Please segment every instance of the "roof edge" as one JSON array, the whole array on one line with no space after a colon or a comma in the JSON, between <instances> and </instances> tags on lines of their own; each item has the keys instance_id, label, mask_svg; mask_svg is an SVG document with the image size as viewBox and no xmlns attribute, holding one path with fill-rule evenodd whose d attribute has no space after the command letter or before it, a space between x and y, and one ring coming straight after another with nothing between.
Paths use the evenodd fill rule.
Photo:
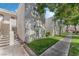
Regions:
<instances>
[{"instance_id":1,"label":"roof edge","mask_svg":"<svg viewBox=\"0 0 79 59\"><path fill-rule=\"evenodd\" d=\"M0 11L6 12L7 13L16 15L16 12L11 11L4 9L0 8Z\"/></svg>"}]
</instances>

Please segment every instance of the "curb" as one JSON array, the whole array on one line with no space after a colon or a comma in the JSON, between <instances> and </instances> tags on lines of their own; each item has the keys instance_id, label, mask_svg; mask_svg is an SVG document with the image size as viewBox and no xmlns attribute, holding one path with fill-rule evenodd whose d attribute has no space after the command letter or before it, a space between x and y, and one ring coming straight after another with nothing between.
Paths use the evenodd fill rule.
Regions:
<instances>
[{"instance_id":1,"label":"curb","mask_svg":"<svg viewBox=\"0 0 79 59\"><path fill-rule=\"evenodd\" d=\"M25 51L30 55L28 56L38 56L26 45L28 44L24 44L23 47Z\"/></svg>"},{"instance_id":2,"label":"curb","mask_svg":"<svg viewBox=\"0 0 79 59\"><path fill-rule=\"evenodd\" d=\"M24 56L29 56L29 55L25 49L24 49L22 45L21 46L23 50L26 55Z\"/></svg>"},{"instance_id":3,"label":"curb","mask_svg":"<svg viewBox=\"0 0 79 59\"><path fill-rule=\"evenodd\" d=\"M20 44L24 50L27 55L28 52L28 56L37 56L27 45L27 44L22 41L22 40L18 38L18 40Z\"/></svg>"}]
</instances>

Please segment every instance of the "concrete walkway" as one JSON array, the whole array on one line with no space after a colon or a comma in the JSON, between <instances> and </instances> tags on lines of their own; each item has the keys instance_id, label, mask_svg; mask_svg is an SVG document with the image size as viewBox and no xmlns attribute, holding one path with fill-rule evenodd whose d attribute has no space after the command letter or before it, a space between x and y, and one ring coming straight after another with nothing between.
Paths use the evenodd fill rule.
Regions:
<instances>
[{"instance_id":1,"label":"concrete walkway","mask_svg":"<svg viewBox=\"0 0 79 59\"><path fill-rule=\"evenodd\" d=\"M4 47L0 47L0 56L28 56L28 53L26 52L25 51L21 45L20 45L18 41L15 40L15 45L11 46L9 45Z\"/></svg>"},{"instance_id":2,"label":"concrete walkway","mask_svg":"<svg viewBox=\"0 0 79 59\"><path fill-rule=\"evenodd\" d=\"M43 56L67 56L69 51L71 39L71 37L73 36L69 35L62 40L58 42L54 45L46 50L43 54L40 55Z\"/></svg>"}]
</instances>

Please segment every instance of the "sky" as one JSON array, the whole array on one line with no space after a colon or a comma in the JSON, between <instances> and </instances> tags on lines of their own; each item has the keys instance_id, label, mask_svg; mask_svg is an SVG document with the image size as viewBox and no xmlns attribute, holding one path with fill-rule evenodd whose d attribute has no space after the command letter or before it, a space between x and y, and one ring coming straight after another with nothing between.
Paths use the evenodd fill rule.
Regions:
<instances>
[{"instance_id":1,"label":"sky","mask_svg":"<svg viewBox=\"0 0 79 59\"><path fill-rule=\"evenodd\" d=\"M15 12L19 5L19 3L0 3L0 8L4 9Z\"/></svg>"},{"instance_id":2,"label":"sky","mask_svg":"<svg viewBox=\"0 0 79 59\"><path fill-rule=\"evenodd\" d=\"M55 12L51 12L49 8L45 8L45 12L46 10L45 15L46 20L47 19L51 17L53 17L54 13Z\"/></svg>"},{"instance_id":3,"label":"sky","mask_svg":"<svg viewBox=\"0 0 79 59\"><path fill-rule=\"evenodd\" d=\"M19 5L19 3L0 3L0 8L4 9L15 12L17 9ZM48 9L50 8L45 8L46 14L45 12L45 17L46 19L51 17L55 14Z\"/></svg>"}]
</instances>

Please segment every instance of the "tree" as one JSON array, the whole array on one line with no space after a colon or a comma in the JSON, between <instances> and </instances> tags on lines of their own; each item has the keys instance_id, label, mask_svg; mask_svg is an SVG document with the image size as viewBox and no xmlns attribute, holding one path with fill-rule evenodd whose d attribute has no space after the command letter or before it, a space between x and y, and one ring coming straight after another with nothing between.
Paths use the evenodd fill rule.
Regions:
<instances>
[{"instance_id":1,"label":"tree","mask_svg":"<svg viewBox=\"0 0 79 59\"><path fill-rule=\"evenodd\" d=\"M67 30L69 25L74 25L75 30L76 32L76 25L78 24L79 10L79 4L75 3L77 4L73 3L72 4L70 3L56 3L48 4L50 3L46 4L48 3L44 4L37 4L39 5L38 8L40 9L38 9L40 12L41 13L45 12L44 11L44 7L48 7L51 11L55 13L54 18L55 22L56 20L60 20L59 24L59 28L60 30L59 31L61 35L61 32L62 28L61 24L63 24L62 21L63 20L65 25L68 27L66 28ZM42 11L40 11L40 10L41 10Z\"/></svg>"},{"instance_id":2,"label":"tree","mask_svg":"<svg viewBox=\"0 0 79 59\"><path fill-rule=\"evenodd\" d=\"M46 6L46 4L38 3L37 6L37 10L41 16L45 11L44 9Z\"/></svg>"},{"instance_id":3,"label":"tree","mask_svg":"<svg viewBox=\"0 0 79 59\"><path fill-rule=\"evenodd\" d=\"M67 25L67 29L68 29L68 25L73 24L75 26L75 30L76 30L76 26L78 21L78 17L77 14L78 16L79 10L79 4L69 4L63 3L65 4L60 4L56 3L58 4L47 4L49 8L50 9L52 9L50 10L55 12L55 13L54 17L58 20L60 20L60 24L62 23L62 20L64 20L64 24ZM59 24L60 31L59 32L61 32L61 27ZM75 17L76 15L77 17ZM76 19L76 20L75 21L75 19ZM60 33L60 34L61 34L62 33Z\"/></svg>"},{"instance_id":4,"label":"tree","mask_svg":"<svg viewBox=\"0 0 79 59\"><path fill-rule=\"evenodd\" d=\"M76 26L79 24L79 15L77 16L75 16L75 17L71 19L71 25L74 25L75 32L77 32Z\"/></svg>"}]
</instances>

